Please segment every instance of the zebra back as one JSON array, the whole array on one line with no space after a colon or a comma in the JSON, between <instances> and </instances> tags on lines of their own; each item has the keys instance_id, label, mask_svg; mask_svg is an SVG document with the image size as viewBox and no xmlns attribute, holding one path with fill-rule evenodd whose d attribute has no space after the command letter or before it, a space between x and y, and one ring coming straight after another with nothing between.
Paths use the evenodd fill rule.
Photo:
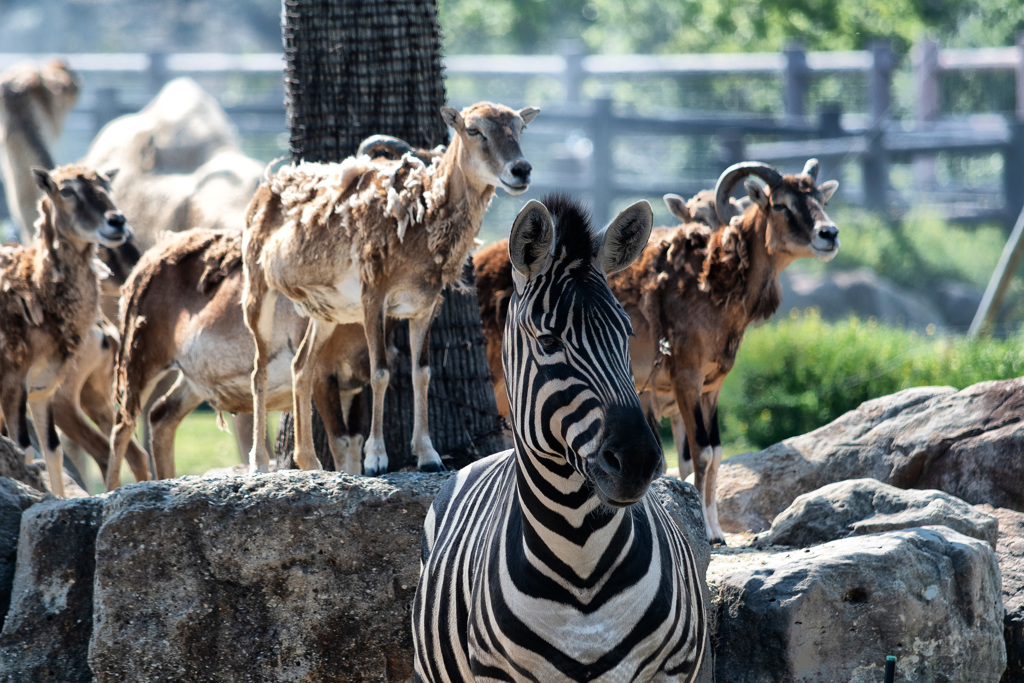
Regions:
<instances>
[{"instance_id":1,"label":"zebra back","mask_svg":"<svg viewBox=\"0 0 1024 683\"><path fill-rule=\"evenodd\" d=\"M635 390L628 357L629 319L608 288L605 276L628 266L646 245L653 214L645 201L627 208L603 231L594 230L584 210L574 202L557 195L527 204L514 222L509 244L515 290L509 305L503 352L515 447L468 466L447 483L435 501L425 523L422 572L412 613L417 673L423 680L652 680L669 676L692 681L703 658L706 628L699 572L691 549L662 506L647 493L650 482L664 470L661 449L642 412Z\"/></svg>"}]
</instances>

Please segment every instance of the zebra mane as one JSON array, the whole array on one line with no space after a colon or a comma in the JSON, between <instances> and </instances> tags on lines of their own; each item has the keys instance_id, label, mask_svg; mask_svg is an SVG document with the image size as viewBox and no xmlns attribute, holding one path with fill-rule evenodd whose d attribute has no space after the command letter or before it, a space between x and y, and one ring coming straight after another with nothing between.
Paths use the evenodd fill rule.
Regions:
<instances>
[{"instance_id":1,"label":"zebra mane","mask_svg":"<svg viewBox=\"0 0 1024 683\"><path fill-rule=\"evenodd\" d=\"M540 201L548 210L556 227L556 241L552 248L554 254L564 255L567 262L580 261L589 265L600 251L603 233L600 229L594 227L590 212L581 201L561 192L546 194Z\"/></svg>"}]
</instances>

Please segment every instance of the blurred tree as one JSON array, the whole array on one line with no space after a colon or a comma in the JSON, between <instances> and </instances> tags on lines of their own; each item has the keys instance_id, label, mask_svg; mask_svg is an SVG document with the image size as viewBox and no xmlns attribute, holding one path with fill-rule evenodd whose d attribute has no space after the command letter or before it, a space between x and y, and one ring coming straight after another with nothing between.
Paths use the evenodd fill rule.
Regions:
<instances>
[{"instance_id":1,"label":"blurred tree","mask_svg":"<svg viewBox=\"0 0 1024 683\"><path fill-rule=\"evenodd\" d=\"M446 103L436 6L433 0L285 0L282 27L287 64L285 82L292 160L337 162L354 153L360 141L371 134L384 133L401 137L416 146L431 147L448 142L448 132L438 110ZM494 401L475 291L448 291L431 331L431 367L433 372L428 404L432 440L440 454L452 456L448 464L457 467L503 448L501 421ZM398 356L392 363L392 374L385 407L385 436L391 472L416 463L410 453L413 405L407 324L393 325ZM294 428L290 418L284 418L277 445L278 457L291 455ZM317 426L317 455L326 467L332 462L321 425Z\"/></svg>"}]
</instances>

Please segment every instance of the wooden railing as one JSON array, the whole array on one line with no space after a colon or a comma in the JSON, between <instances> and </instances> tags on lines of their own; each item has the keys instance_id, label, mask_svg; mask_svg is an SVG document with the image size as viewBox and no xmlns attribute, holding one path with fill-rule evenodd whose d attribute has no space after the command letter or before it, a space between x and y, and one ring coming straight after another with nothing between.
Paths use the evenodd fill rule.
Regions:
<instances>
[{"instance_id":1,"label":"wooden railing","mask_svg":"<svg viewBox=\"0 0 1024 683\"><path fill-rule=\"evenodd\" d=\"M523 144L531 160L537 157L533 195L555 188L588 194L598 220L605 220L614 205L629 197L645 197L657 202L666 191L688 195L712 184L724 165L743 159L757 159L797 170L808 157L818 157L831 177L850 176L837 200L897 215L916 203L927 202L953 219L998 219L1010 225L1024 203L1024 42L1013 47L960 50L942 49L928 42L916 47L909 65L900 66L885 43L864 51L806 52L794 46L778 53L647 56L587 56L572 46L557 56L450 56L444 61L448 78L481 83L479 89L460 87L452 99L503 99L505 92L525 92L536 78L555 82L554 95L539 104L544 108ZM268 161L286 150L282 55L165 54L61 54L83 76L84 92L66 127L63 157L78 158L101 126L118 115L140 109L171 77L192 76L217 97L240 131L248 153ZM665 111L643 116L629 112L629 104L605 95L615 84L659 77L671 79L727 77L772 78L777 85L779 106L769 113ZM1000 69L1015 73L1016 110L952 118L939 111L941 83L944 74ZM678 173L655 171L627 174L620 169L615 149L637 136L710 139L714 157L705 172ZM940 153L1000 156L1002 178L981 188L946 188L942 193L928 192L935 180L928 177L930 160ZM842 111L834 103L813 101L812 83L835 74L859 74L863 80L862 111ZM915 90L911 120L893 120L892 81L899 70L910 74ZM546 161L548 149L574 135L584 140L568 158ZM914 180L911 186L896 186L890 168L909 161L914 163ZM48 56L0 54L0 70L22 60L40 60ZM486 84L498 82L498 93L488 93Z\"/></svg>"}]
</instances>

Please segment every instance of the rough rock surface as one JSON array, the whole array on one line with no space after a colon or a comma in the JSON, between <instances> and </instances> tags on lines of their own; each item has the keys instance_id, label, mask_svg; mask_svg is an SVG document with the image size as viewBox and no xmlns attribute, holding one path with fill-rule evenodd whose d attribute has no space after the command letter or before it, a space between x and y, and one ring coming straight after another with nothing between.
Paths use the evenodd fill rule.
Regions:
<instances>
[{"instance_id":1,"label":"rough rock surface","mask_svg":"<svg viewBox=\"0 0 1024 683\"><path fill-rule=\"evenodd\" d=\"M90 637L93 585L94 543L103 508L103 500L99 498L79 498L67 500L51 499L32 506L23 513L10 607L0 636L0 679L6 683L45 681L72 683L92 681L93 677L86 663Z\"/></svg>"},{"instance_id":2,"label":"rough rock surface","mask_svg":"<svg viewBox=\"0 0 1024 683\"><path fill-rule=\"evenodd\" d=\"M940 491L930 490L904 490L870 479L855 479L828 485L798 497L791 506L777 516L768 532L759 539L757 545L777 545L803 548L851 536L926 526L946 526L965 535L985 541L995 549L999 531L996 517L976 509L963 501Z\"/></svg>"},{"instance_id":3,"label":"rough rock surface","mask_svg":"<svg viewBox=\"0 0 1024 683\"><path fill-rule=\"evenodd\" d=\"M1024 513L980 504L978 510L997 517L999 525L999 540L996 548L1002 579L1003 601L1005 612L1004 627L1007 655L1007 669L1000 683L1024 683Z\"/></svg>"},{"instance_id":4,"label":"rough rock surface","mask_svg":"<svg viewBox=\"0 0 1024 683\"><path fill-rule=\"evenodd\" d=\"M22 514L29 507L45 499L47 495L22 483L6 477L0 477L0 624L2 624L2 615L6 614L10 603L11 591L14 576Z\"/></svg>"},{"instance_id":5,"label":"rough rock surface","mask_svg":"<svg viewBox=\"0 0 1024 683\"><path fill-rule=\"evenodd\" d=\"M419 552L423 517L437 490L450 474L397 473L376 478L290 470L266 475L193 478L135 484L95 498L45 502L25 512L12 609L0 638L0 680L100 681L316 681L411 680L412 672L410 610L419 572ZM652 488L689 537L705 567L709 556L696 491L686 483L661 479Z\"/></svg>"},{"instance_id":6,"label":"rough rock surface","mask_svg":"<svg viewBox=\"0 0 1024 683\"><path fill-rule=\"evenodd\" d=\"M0 477L6 477L23 483L39 491L44 492L48 490L43 479L44 471L41 465L26 465L24 453L14 442L4 436L0 436Z\"/></svg>"},{"instance_id":7,"label":"rough rock surface","mask_svg":"<svg viewBox=\"0 0 1024 683\"><path fill-rule=\"evenodd\" d=\"M775 517L799 495L838 481L868 477L899 487L941 490L973 504L985 503L1014 510L1024 510L1024 460L1018 456L1024 449L1024 378L984 382L960 391L947 387L918 387L867 402L820 429L776 444L761 452L740 454L723 462L719 473L718 492L720 521L727 532L765 531Z\"/></svg>"},{"instance_id":8,"label":"rough rock surface","mask_svg":"<svg viewBox=\"0 0 1024 683\"><path fill-rule=\"evenodd\" d=\"M801 550L756 552L737 548L713 556L709 573L717 631L713 639L716 655L715 680L735 683L843 681L853 683L877 683L882 680L886 655L897 656L898 680L973 683L999 680L1006 663L999 570L994 550L986 543L943 527L924 527L848 538Z\"/></svg>"}]
</instances>

